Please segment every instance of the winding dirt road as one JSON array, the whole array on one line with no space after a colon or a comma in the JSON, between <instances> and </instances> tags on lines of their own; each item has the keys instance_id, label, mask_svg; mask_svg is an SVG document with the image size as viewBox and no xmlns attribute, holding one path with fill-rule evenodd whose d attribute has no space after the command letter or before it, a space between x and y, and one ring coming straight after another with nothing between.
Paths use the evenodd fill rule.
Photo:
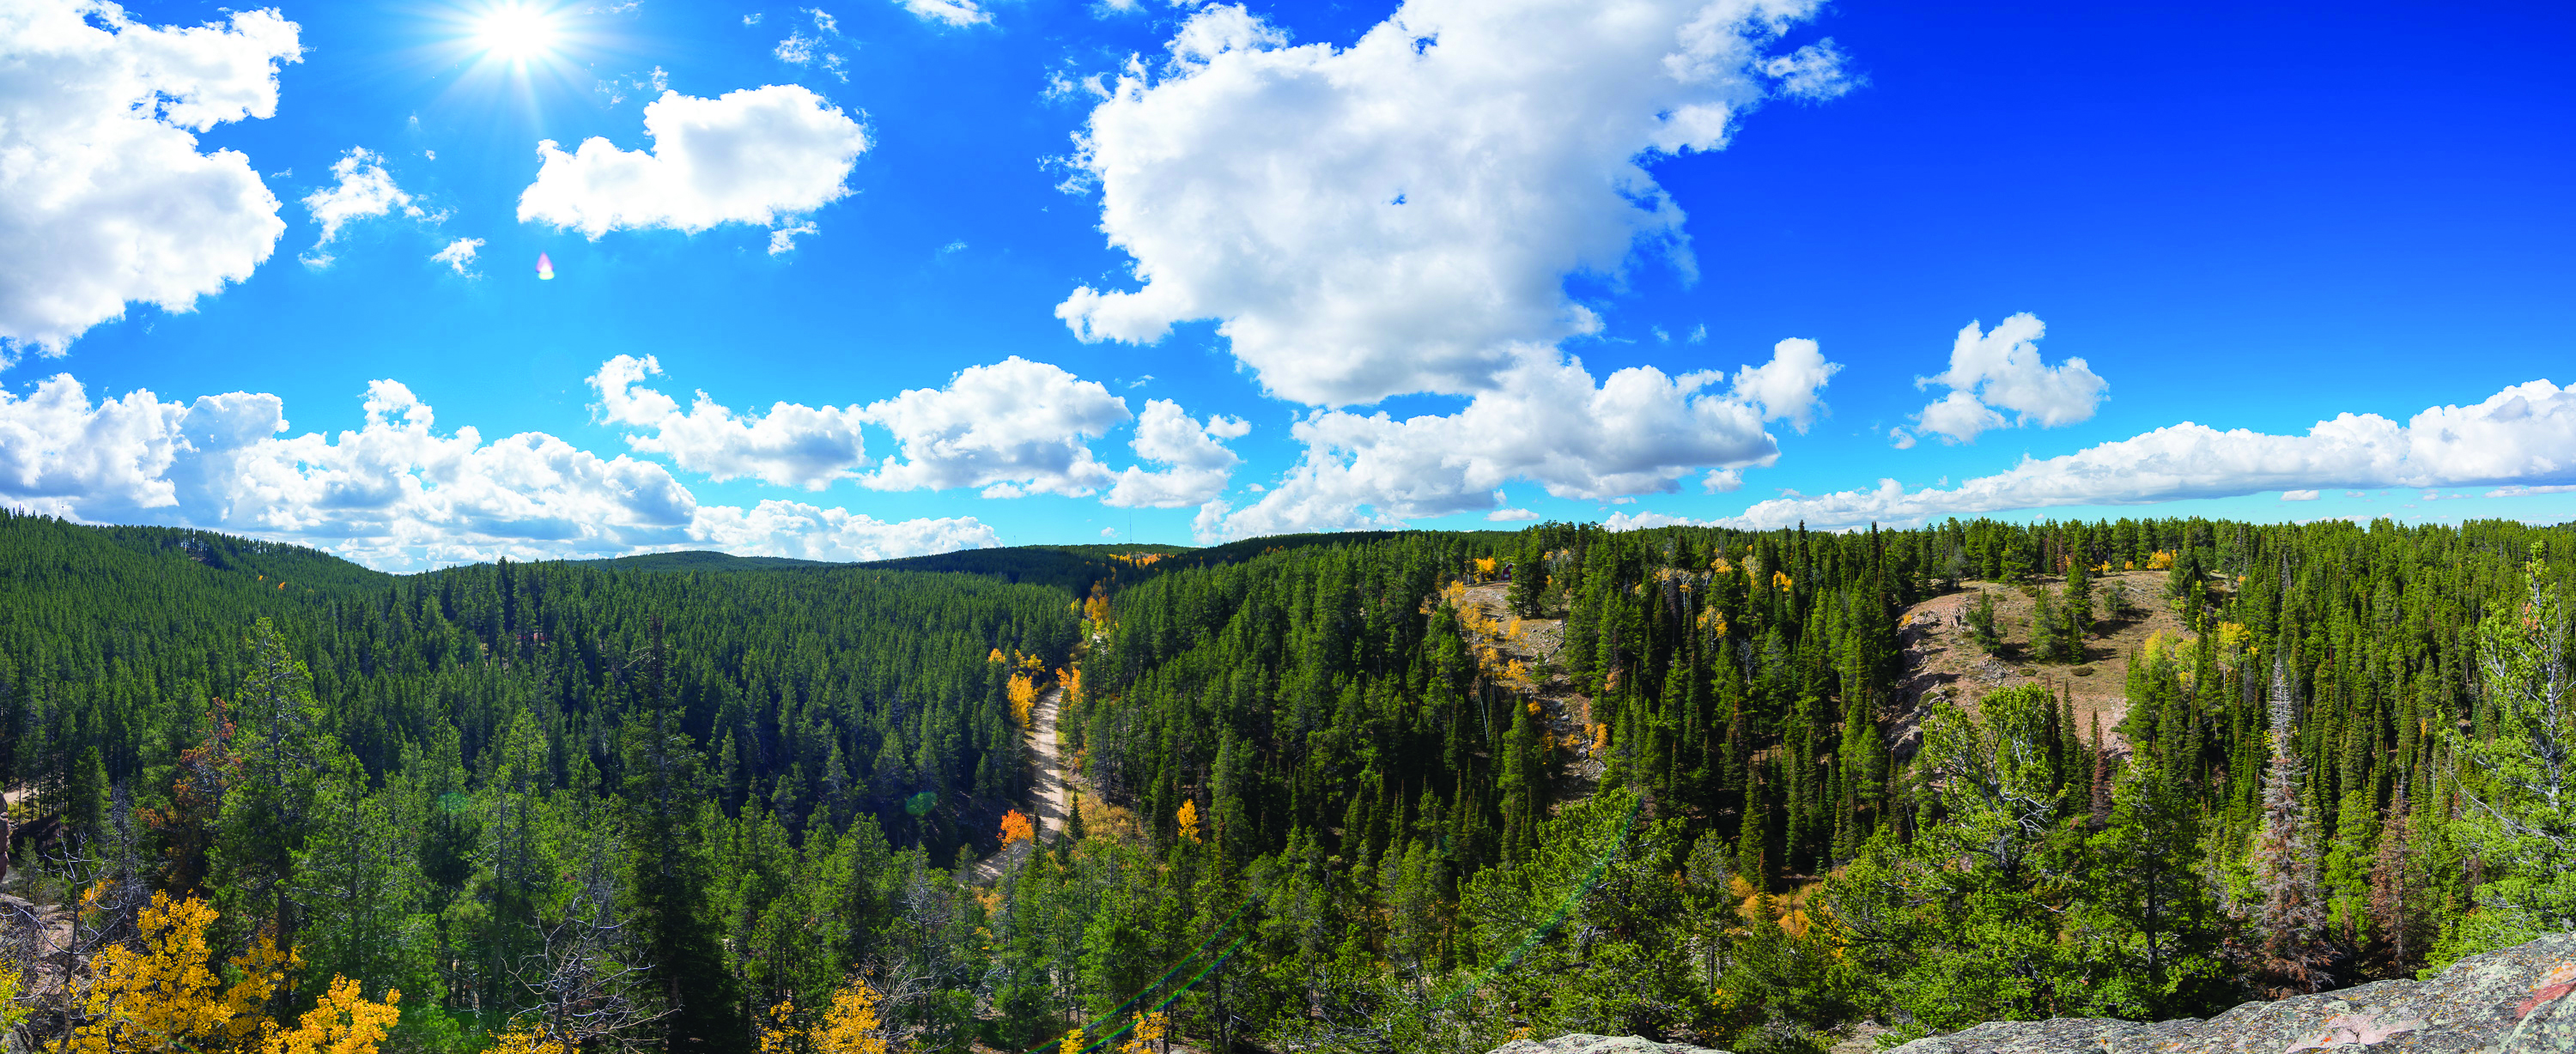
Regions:
<instances>
[{"instance_id":1,"label":"winding dirt road","mask_svg":"<svg viewBox=\"0 0 2576 1054\"><path fill-rule=\"evenodd\" d=\"M1030 728L1023 734L1036 774L1029 814L1035 822L1040 840L1055 840L1065 829L1070 817L1070 790L1062 766L1057 732L1058 716L1062 699L1062 688L1053 686L1041 694L1032 708ZM976 881L992 881L1033 852L1031 843L1021 843L979 861L973 870Z\"/></svg>"}]
</instances>

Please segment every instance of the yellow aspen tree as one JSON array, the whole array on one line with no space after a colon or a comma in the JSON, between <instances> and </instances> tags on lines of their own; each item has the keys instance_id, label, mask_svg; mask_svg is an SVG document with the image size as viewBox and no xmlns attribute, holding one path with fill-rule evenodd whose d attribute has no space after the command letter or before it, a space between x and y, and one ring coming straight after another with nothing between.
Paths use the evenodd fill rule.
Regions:
<instances>
[{"instance_id":1,"label":"yellow aspen tree","mask_svg":"<svg viewBox=\"0 0 2576 1054\"><path fill-rule=\"evenodd\" d=\"M1120 1054L1153 1054L1156 1043L1166 1038L1168 1034L1168 1016L1162 1012L1152 1012L1140 1016L1135 1025L1132 1037L1120 1047Z\"/></svg>"},{"instance_id":2,"label":"yellow aspen tree","mask_svg":"<svg viewBox=\"0 0 2576 1054\"><path fill-rule=\"evenodd\" d=\"M1195 844L1201 841L1199 830L1199 818L1194 799L1186 799L1177 811L1175 817L1180 835Z\"/></svg>"},{"instance_id":3,"label":"yellow aspen tree","mask_svg":"<svg viewBox=\"0 0 2576 1054\"><path fill-rule=\"evenodd\" d=\"M372 1054L399 1017L400 991L389 991L384 1002L366 1000L357 982L336 975L315 1007L304 1014L295 1028L275 1035L263 1046L265 1054Z\"/></svg>"},{"instance_id":4,"label":"yellow aspen tree","mask_svg":"<svg viewBox=\"0 0 2576 1054\"><path fill-rule=\"evenodd\" d=\"M1033 680L1025 674L1013 674L1007 684L1006 692L1016 723L1024 730L1031 727L1033 706L1038 694Z\"/></svg>"},{"instance_id":5,"label":"yellow aspen tree","mask_svg":"<svg viewBox=\"0 0 2576 1054\"><path fill-rule=\"evenodd\" d=\"M114 944L93 957L80 1005L85 1021L73 1030L67 1050L83 1054L190 1050L201 1046L192 1040L224 1036L235 1019L221 981L209 967L211 950L204 932L217 916L213 907L195 898L174 902L157 891L139 916L140 948ZM94 888L83 896L85 910L94 904L99 890Z\"/></svg>"},{"instance_id":6,"label":"yellow aspen tree","mask_svg":"<svg viewBox=\"0 0 2576 1054\"><path fill-rule=\"evenodd\" d=\"M398 1016L398 991L381 1003L364 999L356 982L335 976L323 999L292 1029L282 1029L265 1015L266 1004L300 960L262 935L247 952L230 960L241 979L227 987L210 967L211 950L206 934L218 912L197 897L176 901L157 892L138 917L139 946L113 945L92 958L80 998L84 1021L74 1029L66 1049L81 1054L124 1054L128 1052L241 1050L270 1054L373 1054ZM96 888L84 896L85 909L96 902Z\"/></svg>"},{"instance_id":7,"label":"yellow aspen tree","mask_svg":"<svg viewBox=\"0 0 2576 1054\"><path fill-rule=\"evenodd\" d=\"M889 1054L890 1047L883 1033L883 1025L875 1009L882 998L863 979L853 978L835 993L832 1004L821 1022L810 1031L812 1054Z\"/></svg>"},{"instance_id":8,"label":"yellow aspen tree","mask_svg":"<svg viewBox=\"0 0 2576 1054\"><path fill-rule=\"evenodd\" d=\"M484 1054L570 1054L570 1046L547 1034L541 1026L532 1025L503 1033L495 1037L495 1043Z\"/></svg>"}]
</instances>

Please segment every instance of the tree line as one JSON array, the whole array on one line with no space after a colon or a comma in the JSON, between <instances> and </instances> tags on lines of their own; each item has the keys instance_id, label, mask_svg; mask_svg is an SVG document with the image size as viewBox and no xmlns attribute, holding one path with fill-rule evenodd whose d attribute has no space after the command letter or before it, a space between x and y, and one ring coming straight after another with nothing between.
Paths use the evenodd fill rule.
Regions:
<instances>
[{"instance_id":1,"label":"tree line","mask_svg":"<svg viewBox=\"0 0 2576 1054\"><path fill-rule=\"evenodd\" d=\"M1513 1036L1593 1031L1762 1051L1818 1050L1863 1017L1918 1035L1999 1017L2201 1015L2253 997L2412 974L2576 923L2563 790L2571 530L2502 523L1965 522L1849 533L1543 525L1524 531L1297 539L1194 555L1028 552L959 572L754 567L720 573L512 563L382 577L304 550L194 533L0 519L0 766L62 837L19 845L17 889L78 916L76 960L174 953L237 985L271 953L291 960L238 1029L279 1035L320 1010L406 1049L1142 1049L1486 1050ZM1909 609L1964 590L1981 593L1959 635L2038 675L2017 687L1923 694L1907 659ZM1078 802L1063 831L1028 827L1022 725L1042 688L1055 689ZM2115 723L2080 722L2062 677L2152 611L2178 630L2135 643ZM29 1036L93 1035L115 1016L72 998L102 972L53 979L31 967L14 998ZM1506 654L1524 631L1556 643L1540 658ZM976 862L1033 835L1036 851Z\"/></svg>"}]
</instances>

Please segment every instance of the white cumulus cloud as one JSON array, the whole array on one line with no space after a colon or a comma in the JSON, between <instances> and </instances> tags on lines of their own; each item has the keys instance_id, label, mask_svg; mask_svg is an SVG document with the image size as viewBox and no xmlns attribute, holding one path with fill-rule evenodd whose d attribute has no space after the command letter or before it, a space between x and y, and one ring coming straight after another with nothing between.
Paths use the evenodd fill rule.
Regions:
<instances>
[{"instance_id":1,"label":"white cumulus cloud","mask_svg":"<svg viewBox=\"0 0 2576 1054\"><path fill-rule=\"evenodd\" d=\"M237 392L168 403L146 390L92 402L81 385L67 374L46 379L25 399L0 391L0 499L84 520L184 525L314 545L379 568L402 570L506 556L529 558L594 556L712 546L743 554L862 560L1000 543L990 528L968 517L886 523L845 511L770 500L752 509L702 506L660 465L623 456L604 459L544 433L524 433L486 443L472 426L438 433L432 410L399 382L381 379L368 385L364 426L329 437L311 432L288 437L283 401L274 395Z\"/></svg>"},{"instance_id":2,"label":"white cumulus cloud","mask_svg":"<svg viewBox=\"0 0 2576 1054\"><path fill-rule=\"evenodd\" d=\"M989 22L992 16L973 0L892 0L913 15L926 21L935 21L954 27L960 27Z\"/></svg>"},{"instance_id":3,"label":"white cumulus cloud","mask_svg":"<svg viewBox=\"0 0 2576 1054\"><path fill-rule=\"evenodd\" d=\"M981 487L985 497L1015 497L1034 492L1083 497L1115 482L1115 476L1086 443L1132 417L1125 403L1097 382L1082 380L1056 366L1012 356L997 364L962 369L945 389L911 389L865 408L867 419L892 431L901 451L860 480L866 487L887 490Z\"/></svg>"},{"instance_id":4,"label":"white cumulus cloud","mask_svg":"<svg viewBox=\"0 0 2576 1054\"><path fill-rule=\"evenodd\" d=\"M669 91L644 108L645 130L654 141L651 150L620 150L605 138L593 137L568 153L550 139L538 144L542 162L537 178L521 195L517 218L578 230L593 240L612 230L667 228L693 233L726 223L793 226L789 222L848 195L844 181L870 142L865 128L811 91L798 85L771 85L703 99Z\"/></svg>"},{"instance_id":5,"label":"white cumulus cloud","mask_svg":"<svg viewBox=\"0 0 2576 1054\"><path fill-rule=\"evenodd\" d=\"M2012 469L1950 487L1908 490L1891 478L1874 488L1766 500L1724 523L1764 530L1804 522L1812 526L1909 525L1946 517L2076 505L2122 505L2282 491L2309 495L2324 490L2501 486L2497 494L2576 486L2576 389L2562 389L2544 379L2508 387L2472 406L2432 406L2402 422L2373 414L2341 414L2294 436L2219 429L2186 422L2046 460L2026 458Z\"/></svg>"},{"instance_id":6,"label":"white cumulus cloud","mask_svg":"<svg viewBox=\"0 0 2576 1054\"><path fill-rule=\"evenodd\" d=\"M1719 466L1705 481L1711 489L1741 484L1728 470L1772 464L1779 449L1765 422L1812 420L1820 389L1840 365L1826 361L1813 340L1780 341L1770 362L1741 368L1725 390L1710 390L1728 377L1716 370L1671 377L1651 366L1621 369L1597 384L1579 362L1527 363L1455 415L1423 415L1400 421L1383 412L1366 416L1339 410L1312 412L1291 429L1308 446L1304 459L1258 502L1239 511L1212 507L1196 524L1204 537L1235 538L1285 532L1395 525L1408 519L1501 508L1501 484L1512 479L1534 479L1555 497L1593 499L1676 491L1683 476L1698 467Z\"/></svg>"},{"instance_id":7,"label":"white cumulus cloud","mask_svg":"<svg viewBox=\"0 0 2576 1054\"><path fill-rule=\"evenodd\" d=\"M863 412L858 406L813 408L779 401L764 415L741 417L700 390L685 413L673 398L641 384L645 377L662 372L656 357L635 358L621 354L605 362L586 382L600 394L600 415L610 423L651 430L626 437L638 451L667 455L681 467L721 481L748 476L771 483L820 490L839 479L856 478L855 469L867 463L862 432Z\"/></svg>"},{"instance_id":8,"label":"white cumulus cloud","mask_svg":"<svg viewBox=\"0 0 2576 1054\"><path fill-rule=\"evenodd\" d=\"M1985 430L2033 424L2051 428L2091 419L2108 384L2081 358L2069 358L2055 367L2045 363L2035 343L2044 336L2044 323L2026 311L2008 317L1989 333L1973 320L1956 336L1947 371L1917 380L1917 387L1943 386L1949 391L1915 416L1921 431L1954 443L1971 442ZM1915 438L1900 431L1892 434L1900 450L1912 446Z\"/></svg>"},{"instance_id":9,"label":"white cumulus cloud","mask_svg":"<svg viewBox=\"0 0 2576 1054\"><path fill-rule=\"evenodd\" d=\"M477 238L457 238L431 257L432 261L448 264L459 275L472 275L471 266L485 240Z\"/></svg>"},{"instance_id":10,"label":"white cumulus cloud","mask_svg":"<svg viewBox=\"0 0 2576 1054\"><path fill-rule=\"evenodd\" d=\"M1830 96L1848 84L1830 46L1772 54L1779 32L1815 11L1809 0L1409 0L1350 47L1287 44L1285 34L1234 4L1200 8L1173 37L1160 72L1132 65L1077 139L1077 179L1098 187L1107 240L1131 256L1138 289L1077 288L1056 310L1081 339L1151 342L1185 319L1217 319L1234 352L1275 395L1316 406L1365 404L1408 391L1471 395L1492 389L1529 359L1552 360L1557 340L1598 330L1601 321L1563 290L1571 272L1619 276L1637 255L1693 270L1682 210L1642 166L1655 157L1722 148L1742 114L1777 95Z\"/></svg>"},{"instance_id":11,"label":"white cumulus cloud","mask_svg":"<svg viewBox=\"0 0 2576 1054\"><path fill-rule=\"evenodd\" d=\"M636 451L668 456L680 467L721 481L744 476L818 491L844 478L878 490L981 488L984 497L1009 498L1034 493L1086 496L1110 487L1105 503L1118 506L1176 507L1204 502L1223 490L1240 460L1224 443L1247 433L1248 422L1216 415L1202 423L1168 400L1149 400L1131 445L1141 460L1163 466L1114 472L1089 445L1132 416L1125 400L1056 366L1016 357L960 371L945 388L908 390L864 406L818 407L778 401L765 414L737 413L700 390L688 407L643 382L662 371L657 358L620 355L605 362L587 382L601 395L596 410L604 421L631 429L626 440ZM899 452L878 462L866 454L863 426L889 431Z\"/></svg>"},{"instance_id":12,"label":"white cumulus cloud","mask_svg":"<svg viewBox=\"0 0 2576 1054\"><path fill-rule=\"evenodd\" d=\"M1121 507L1177 507L1203 504L1223 492L1241 458L1223 443L1247 434L1251 425L1242 419L1213 415L1203 424L1189 416L1175 401L1150 398L1137 423L1132 448L1141 459L1169 467L1155 472L1136 465L1125 470L1103 503Z\"/></svg>"},{"instance_id":13,"label":"white cumulus cloud","mask_svg":"<svg viewBox=\"0 0 2576 1054\"><path fill-rule=\"evenodd\" d=\"M828 561L869 561L1002 545L996 531L972 517L922 518L904 521L883 521L844 509L765 499L749 510L732 507L701 507L692 528L697 538L728 552Z\"/></svg>"},{"instance_id":14,"label":"white cumulus cloud","mask_svg":"<svg viewBox=\"0 0 2576 1054\"><path fill-rule=\"evenodd\" d=\"M413 201L411 194L401 190L383 166L383 156L361 147L353 147L332 166L335 182L310 194L301 200L323 231L312 250L301 258L306 264L326 268L333 258L321 250L336 239L342 227L355 219L387 215L398 208L407 217L421 218L425 213Z\"/></svg>"},{"instance_id":15,"label":"white cumulus cloud","mask_svg":"<svg viewBox=\"0 0 2576 1054\"><path fill-rule=\"evenodd\" d=\"M200 153L196 135L218 124L274 115L279 64L300 60L299 28L272 9L233 12L225 22L183 28L138 24L113 4L64 0L12 0L0 4L0 367L29 350L59 356L87 328L122 316L128 302L149 302L176 313L244 278L269 257L284 227L277 200L242 153L231 149Z\"/></svg>"}]
</instances>

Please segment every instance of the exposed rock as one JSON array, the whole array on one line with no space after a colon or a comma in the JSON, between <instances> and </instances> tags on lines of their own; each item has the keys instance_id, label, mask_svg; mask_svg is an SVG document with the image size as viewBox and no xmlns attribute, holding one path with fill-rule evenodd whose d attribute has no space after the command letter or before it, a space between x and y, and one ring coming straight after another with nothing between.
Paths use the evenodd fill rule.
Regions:
<instances>
[{"instance_id":1,"label":"exposed rock","mask_svg":"<svg viewBox=\"0 0 2576 1054\"><path fill-rule=\"evenodd\" d=\"M1659 1043L1632 1036L1624 1037L1609 1037L1585 1034L1570 1034L1543 1042L1523 1040L1514 1041L1495 1050L1491 1054L1728 1054L1724 1051L1684 1045Z\"/></svg>"},{"instance_id":2,"label":"exposed rock","mask_svg":"<svg viewBox=\"0 0 2576 1054\"><path fill-rule=\"evenodd\" d=\"M2100 1018L1986 1023L1949 1035L1918 1040L1896 1048L1895 1054L2288 1054L2305 1050L2341 1054L2394 1054L2398 1052L2456 1052L2482 1054L2576 1054L2576 958L2576 933L2464 959L2430 981L2389 980L2331 992L2245 1004L2205 1021L2185 1019L2148 1024Z\"/></svg>"}]
</instances>

